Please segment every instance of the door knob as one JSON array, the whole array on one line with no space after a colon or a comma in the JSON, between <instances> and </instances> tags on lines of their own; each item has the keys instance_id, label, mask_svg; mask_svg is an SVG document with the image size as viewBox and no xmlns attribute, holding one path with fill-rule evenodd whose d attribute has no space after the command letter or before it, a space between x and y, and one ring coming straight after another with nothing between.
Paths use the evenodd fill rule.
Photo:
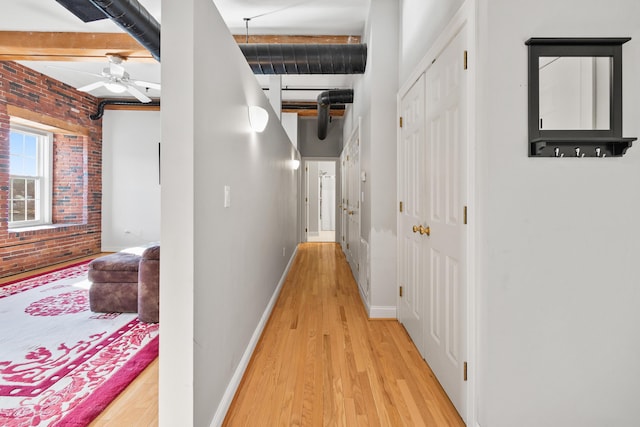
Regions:
<instances>
[{"instance_id":1,"label":"door knob","mask_svg":"<svg viewBox=\"0 0 640 427\"><path fill-rule=\"evenodd\" d=\"M419 231L421 235L427 234L425 235L430 236L430 228L429 226L425 227L424 228L421 224L419 227Z\"/></svg>"},{"instance_id":2,"label":"door knob","mask_svg":"<svg viewBox=\"0 0 640 427\"><path fill-rule=\"evenodd\" d=\"M412 228L413 232L416 233L419 231L419 227L415 225Z\"/></svg>"}]
</instances>

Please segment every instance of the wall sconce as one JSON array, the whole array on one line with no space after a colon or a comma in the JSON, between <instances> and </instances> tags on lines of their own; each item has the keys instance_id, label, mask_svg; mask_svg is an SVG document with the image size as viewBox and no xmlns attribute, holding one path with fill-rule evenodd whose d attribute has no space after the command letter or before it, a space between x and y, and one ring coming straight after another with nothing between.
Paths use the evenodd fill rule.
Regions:
<instances>
[{"instance_id":1,"label":"wall sconce","mask_svg":"<svg viewBox=\"0 0 640 427\"><path fill-rule=\"evenodd\" d=\"M252 130L256 132L262 132L266 127L268 123L269 115L267 111L263 108L259 106L248 106L249 122Z\"/></svg>"},{"instance_id":2,"label":"wall sconce","mask_svg":"<svg viewBox=\"0 0 640 427\"><path fill-rule=\"evenodd\" d=\"M291 159L290 163L292 170L298 170L300 166L300 161L296 159L292 160Z\"/></svg>"}]
</instances>

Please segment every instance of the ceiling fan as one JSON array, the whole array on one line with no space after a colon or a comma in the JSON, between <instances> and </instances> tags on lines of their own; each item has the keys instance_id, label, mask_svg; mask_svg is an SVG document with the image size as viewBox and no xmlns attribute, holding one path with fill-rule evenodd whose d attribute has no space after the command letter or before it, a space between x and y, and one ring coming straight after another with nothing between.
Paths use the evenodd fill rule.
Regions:
<instances>
[{"instance_id":1,"label":"ceiling fan","mask_svg":"<svg viewBox=\"0 0 640 427\"><path fill-rule=\"evenodd\" d=\"M101 74L85 73L101 78L102 80L80 87L77 90L85 92L89 92L98 88L103 87L114 93L122 93L127 92L143 103L150 103L151 99L136 87L160 90L161 84L138 80L132 80L130 76L122 65L124 58L117 55L107 55L109 62L109 66L104 68Z\"/></svg>"}]
</instances>

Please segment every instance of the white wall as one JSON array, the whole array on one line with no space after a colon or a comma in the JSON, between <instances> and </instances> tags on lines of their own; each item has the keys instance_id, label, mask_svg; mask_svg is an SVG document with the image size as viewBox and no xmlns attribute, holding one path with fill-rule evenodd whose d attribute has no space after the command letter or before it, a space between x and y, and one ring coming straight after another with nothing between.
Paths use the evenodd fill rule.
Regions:
<instances>
[{"instance_id":1,"label":"white wall","mask_svg":"<svg viewBox=\"0 0 640 427\"><path fill-rule=\"evenodd\" d=\"M539 426L638 426L640 411L637 401L640 375L640 264L637 260L640 253L640 199L637 186L640 181L640 145L635 143L623 158L593 159L527 158L527 49L523 42L531 37L566 37L629 36L634 38L623 46L624 136L640 136L640 80L640 3L636 0L605 2L598 0L480 0L478 103L478 219L481 232L479 241L480 297L479 423L482 427Z\"/></svg>"},{"instance_id":2,"label":"white wall","mask_svg":"<svg viewBox=\"0 0 640 427\"><path fill-rule=\"evenodd\" d=\"M396 209L396 128L397 124L396 99L398 88L398 68L397 64L399 40L398 35L399 9L396 0L377 0L371 3L365 38L368 48L366 73L355 80L353 105L347 108L343 135L345 140L351 135L359 117L362 118L362 138L360 148L361 169L367 173L367 181L360 184L365 199L361 204L361 224L362 236L370 246L371 283L370 300L371 306L370 317L395 317L396 295Z\"/></svg>"},{"instance_id":3,"label":"white wall","mask_svg":"<svg viewBox=\"0 0 640 427\"><path fill-rule=\"evenodd\" d=\"M399 73L400 85L404 84L410 74L426 54L446 25L464 2L464 0L400 0L401 9L400 16L401 22L400 29L400 68Z\"/></svg>"},{"instance_id":4,"label":"white wall","mask_svg":"<svg viewBox=\"0 0 640 427\"><path fill-rule=\"evenodd\" d=\"M296 245L298 171L292 170L290 161L299 157L211 0L163 0L162 61L163 86L162 225L163 260L161 267L160 426L188 425L205 426L210 424L293 253ZM261 134L253 133L248 126L247 105L260 105L270 112L268 128ZM223 207L223 186L231 186L231 207Z\"/></svg>"},{"instance_id":5,"label":"white wall","mask_svg":"<svg viewBox=\"0 0 640 427\"><path fill-rule=\"evenodd\" d=\"M160 194L159 171L159 144L161 140L160 111L129 111L107 110L103 117L103 138L102 151L103 157L102 180L102 251L115 251L160 240Z\"/></svg>"},{"instance_id":6,"label":"white wall","mask_svg":"<svg viewBox=\"0 0 640 427\"><path fill-rule=\"evenodd\" d=\"M298 145L300 153L304 157L339 157L343 147L343 124L344 120L339 118L333 118L328 125L326 139L320 140L317 135L318 126L316 117L298 117Z\"/></svg>"},{"instance_id":7,"label":"white wall","mask_svg":"<svg viewBox=\"0 0 640 427\"><path fill-rule=\"evenodd\" d=\"M307 189L308 207L308 219L307 230L308 236L319 236L319 205L318 201L319 193L318 183L319 163L314 161L309 161L305 163L308 170L308 180L306 184Z\"/></svg>"},{"instance_id":8,"label":"white wall","mask_svg":"<svg viewBox=\"0 0 640 427\"><path fill-rule=\"evenodd\" d=\"M281 115L281 122L291 142L296 149L298 149L298 113L286 113L282 112Z\"/></svg>"}]
</instances>

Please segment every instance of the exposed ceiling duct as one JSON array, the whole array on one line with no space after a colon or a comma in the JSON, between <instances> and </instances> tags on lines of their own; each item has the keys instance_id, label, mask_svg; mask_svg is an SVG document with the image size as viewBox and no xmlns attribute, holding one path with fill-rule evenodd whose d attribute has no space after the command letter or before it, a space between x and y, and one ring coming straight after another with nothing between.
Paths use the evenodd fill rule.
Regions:
<instances>
[{"instance_id":1,"label":"exposed ceiling duct","mask_svg":"<svg viewBox=\"0 0 640 427\"><path fill-rule=\"evenodd\" d=\"M88 22L108 17L147 49L156 60L160 62L160 25L156 19L136 0L55 0L85 22ZM88 8L90 6L95 9L95 13Z\"/></svg>"},{"instance_id":2,"label":"exposed ceiling duct","mask_svg":"<svg viewBox=\"0 0 640 427\"><path fill-rule=\"evenodd\" d=\"M55 0L60 4L79 18L84 22L92 22L100 20L107 19L107 17L102 10L95 7L92 3L85 0Z\"/></svg>"},{"instance_id":3,"label":"exposed ceiling duct","mask_svg":"<svg viewBox=\"0 0 640 427\"><path fill-rule=\"evenodd\" d=\"M317 119L318 125L318 130L317 134L319 139L322 140L326 139L329 120L330 111L331 104L345 104L353 102L354 93L353 89L347 89L343 90L332 90L323 92L319 94L317 99L318 103L317 107L318 111Z\"/></svg>"},{"instance_id":4,"label":"exposed ceiling duct","mask_svg":"<svg viewBox=\"0 0 640 427\"><path fill-rule=\"evenodd\" d=\"M143 103L139 101L116 99L107 99L101 101L98 105L96 113L89 116L91 120L98 120L102 118L104 113L105 107L108 105L126 106L147 107L159 107L161 102L156 100L147 103Z\"/></svg>"},{"instance_id":5,"label":"exposed ceiling duct","mask_svg":"<svg viewBox=\"0 0 640 427\"><path fill-rule=\"evenodd\" d=\"M239 46L252 70L256 74L362 74L365 70L367 54L367 44L240 44Z\"/></svg>"},{"instance_id":6,"label":"exposed ceiling duct","mask_svg":"<svg viewBox=\"0 0 640 427\"><path fill-rule=\"evenodd\" d=\"M365 72L367 54L367 44L241 44L240 48L255 74L360 74ZM160 39L161 27L157 20L136 0L89 0L97 9L128 33L150 52L155 59L160 61ZM86 1L72 0L56 0L83 20L87 18Z\"/></svg>"}]
</instances>

